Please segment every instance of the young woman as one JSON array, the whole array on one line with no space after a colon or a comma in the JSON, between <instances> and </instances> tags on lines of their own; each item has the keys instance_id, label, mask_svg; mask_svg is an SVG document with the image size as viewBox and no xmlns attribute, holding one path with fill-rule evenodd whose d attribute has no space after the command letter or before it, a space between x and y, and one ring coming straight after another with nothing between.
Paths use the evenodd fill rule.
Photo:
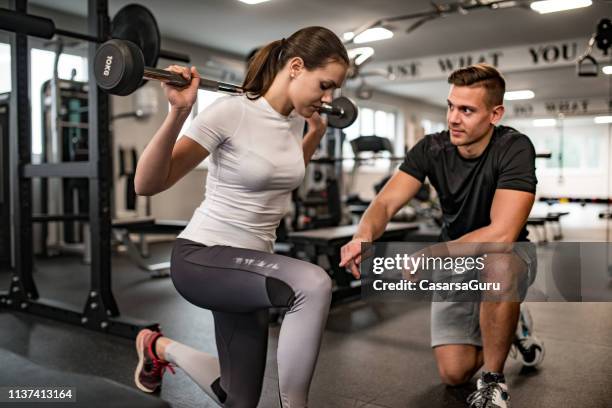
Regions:
<instances>
[{"instance_id":1,"label":"young woman","mask_svg":"<svg viewBox=\"0 0 612 408\"><path fill-rule=\"evenodd\" d=\"M172 107L165 121L143 153L137 167L135 185L138 194L151 195L166 190L207 157L211 156L206 184L206 197L175 244L171 265L172 280L178 292L190 303L213 311L218 359L149 330L141 331L136 340L139 361L135 374L136 385L143 391L152 392L160 386L163 373L171 364L180 367L215 401L225 407L256 407L260 396L267 352L268 308L288 307L280 332L277 352L280 400L283 407L305 407L331 299L331 281L324 269L306 262L273 254L275 231L288 208L291 193L302 181L305 168L327 127L317 111L321 104L331 102L333 90L344 82L349 60L345 48L336 35L323 27L307 27L285 39L274 41L263 48L251 59L243 86L245 95L220 98L199 114L183 137L176 142L178 134L196 99L199 77L195 68L169 67L192 81L186 89L164 88ZM304 120L308 123L308 132L303 136Z\"/></svg>"}]
</instances>

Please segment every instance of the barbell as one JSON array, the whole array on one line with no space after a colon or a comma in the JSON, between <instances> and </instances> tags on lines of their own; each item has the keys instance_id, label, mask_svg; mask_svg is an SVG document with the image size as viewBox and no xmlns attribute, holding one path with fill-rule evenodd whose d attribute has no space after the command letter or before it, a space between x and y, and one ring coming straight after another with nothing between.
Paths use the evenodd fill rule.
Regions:
<instances>
[{"instance_id":1,"label":"barbell","mask_svg":"<svg viewBox=\"0 0 612 408\"><path fill-rule=\"evenodd\" d=\"M116 13L111 22L110 38L126 40L136 44L142 52L145 63L150 66L155 66L160 57L173 60L190 62L189 56L182 54L160 49L161 39L157 23L154 16L146 7L136 4L130 4L125 6ZM26 14L3 8L0 8L0 29L41 38L49 39L56 35L68 37L95 43L103 43L109 39L61 29L57 28L53 20L51 19L30 14Z\"/></svg>"},{"instance_id":2,"label":"barbell","mask_svg":"<svg viewBox=\"0 0 612 408\"><path fill-rule=\"evenodd\" d=\"M115 95L123 96L133 93L140 85L144 79L161 81L169 85L181 88L189 85L190 81L176 73L161 69L146 66L142 51L137 45L129 41L113 39L102 44L97 50L94 60L94 69L95 79L99 87L106 92ZM328 125L335 128L345 128L349 126L356 120L358 112L356 105L348 98L340 97L333 100L331 104L323 104L318 110L328 115ZM198 88L211 91L239 95L244 93L243 89L238 85L202 78Z\"/></svg>"}]
</instances>

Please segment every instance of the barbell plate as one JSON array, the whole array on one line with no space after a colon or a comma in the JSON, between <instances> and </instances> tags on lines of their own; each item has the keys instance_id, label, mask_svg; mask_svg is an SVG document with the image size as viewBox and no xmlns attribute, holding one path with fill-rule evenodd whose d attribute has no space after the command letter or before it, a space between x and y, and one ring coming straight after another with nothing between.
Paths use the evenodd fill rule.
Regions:
<instances>
[{"instance_id":1,"label":"barbell plate","mask_svg":"<svg viewBox=\"0 0 612 408\"><path fill-rule=\"evenodd\" d=\"M144 65L150 67L156 67L158 62L161 44L161 38L158 26L154 16L146 7L136 4L129 4L118 11L113 18L112 25L111 37L115 39L127 40L138 46L142 52L144 60ZM147 81L143 80L138 84L141 86Z\"/></svg>"},{"instance_id":2,"label":"barbell plate","mask_svg":"<svg viewBox=\"0 0 612 408\"><path fill-rule=\"evenodd\" d=\"M358 115L358 109L355 103L347 97L342 96L333 100L331 104L332 107L341 109L345 114L339 116L335 115L328 115L328 126L341 129L348 127L353 124L356 119Z\"/></svg>"},{"instance_id":3,"label":"barbell plate","mask_svg":"<svg viewBox=\"0 0 612 408\"><path fill-rule=\"evenodd\" d=\"M138 46L128 41L116 40L110 40L100 46L96 52L94 59L94 73L96 82L100 88L109 93L122 96L127 95L135 91L141 85L144 69L144 63L142 53Z\"/></svg>"}]
</instances>

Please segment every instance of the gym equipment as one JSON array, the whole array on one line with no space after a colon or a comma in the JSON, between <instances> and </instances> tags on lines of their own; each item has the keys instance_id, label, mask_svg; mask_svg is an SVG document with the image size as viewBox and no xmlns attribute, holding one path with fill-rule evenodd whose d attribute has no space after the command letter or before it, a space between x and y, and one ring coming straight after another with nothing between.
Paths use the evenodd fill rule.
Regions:
<instances>
[{"instance_id":1,"label":"gym equipment","mask_svg":"<svg viewBox=\"0 0 612 408\"><path fill-rule=\"evenodd\" d=\"M145 218L140 218L120 220L113 220L112 226L114 237L117 241L124 245L129 259L141 269L149 273L153 277L163 277L168 276L168 271L170 267L170 259L154 262L147 259L149 255L146 242L145 235L167 234L178 235L187 225L187 221L177 220L156 220L150 216ZM139 243L139 247L130 237L131 234L139 234L140 238Z\"/></svg>"},{"instance_id":2,"label":"gym equipment","mask_svg":"<svg viewBox=\"0 0 612 408\"><path fill-rule=\"evenodd\" d=\"M545 202L550 205L557 203L578 203L582 206L585 206L587 204L603 204L612 205L612 198L598 197L590 197L592 198L584 197L583 198L577 197L554 197L544 196L539 198L539 201Z\"/></svg>"},{"instance_id":3,"label":"gym equipment","mask_svg":"<svg viewBox=\"0 0 612 408\"><path fill-rule=\"evenodd\" d=\"M41 163L84 162L88 161L88 83L59 79L55 70L53 78L42 84L41 91L42 135L42 146ZM33 187L35 192L40 196L39 204L40 208L35 217L57 214L71 215L88 213L88 180L80 178L64 178L62 179L38 180ZM68 251L83 252L83 224L76 220L64 220L61 224L50 225L46 223L41 224L40 244L41 252L46 255ZM56 52L55 65L56 67L61 54L61 46Z\"/></svg>"},{"instance_id":4,"label":"gym equipment","mask_svg":"<svg viewBox=\"0 0 612 408\"><path fill-rule=\"evenodd\" d=\"M355 103L348 98L342 96L333 100L331 106L331 112L327 105L323 105L320 110L320 111L329 115L328 124L331 127L341 129L348 127L354 123L358 115L358 109Z\"/></svg>"},{"instance_id":5,"label":"gym equipment","mask_svg":"<svg viewBox=\"0 0 612 408\"><path fill-rule=\"evenodd\" d=\"M594 46L597 46L607 57L609 48L612 46L612 21L608 18L604 18L598 23L596 32L593 33L588 41L586 49L583 54L576 59L577 74L581 77L593 77L599 75L599 65L596 59L591 55Z\"/></svg>"},{"instance_id":6,"label":"gym equipment","mask_svg":"<svg viewBox=\"0 0 612 408\"><path fill-rule=\"evenodd\" d=\"M0 310L11 310L65 322L89 329L134 339L139 331L144 327L155 329L157 324L122 316L113 293L111 279L111 191L112 183L111 140L109 130L109 98L95 85L92 66L89 75L90 79L87 98L88 154L87 161L32 164L29 73L31 68L27 32L40 36L58 34L51 20L34 17L27 15L27 1L10 2L12 10L0 9L0 29L10 29L18 33L10 37L11 61L11 90L10 115L11 131L9 141L11 178L14 183L11 192L12 213L10 223L13 236L13 269L9 291L0 291ZM39 178L80 178L89 181L89 207L86 216L91 239L85 246L90 252L90 284L82 306L76 307L59 299L41 299L34 277L33 224L37 219L33 216L34 202L32 192L33 181ZM84 39L107 40L111 36L108 14L108 0L88 0L87 26L90 36ZM81 219L81 214L54 214L47 217L63 221L70 218ZM91 61L95 58L96 45L92 42L88 47L87 57Z\"/></svg>"},{"instance_id":7,"label":"gym equipment","mask_svg":"<svg viewBox=\"0 0 612 408\"><path fill-rule=\"evenodd\" d=\"M143 79L156 80L180 88L188 86L190 82L178 74L165 70L147 66L142 52L137 45L129 41L113 39L106 42L99 47L94 60L94 71L96 81L99 87L108 93L115 95L123 96L131 94L140 86ZM345 128L349 126L356 120L358 112L357 107L349 98L340 97L333 100L331 105L324 104L318 111L329 115L328 125L335 128ZM199 88L210 91L234 94L243 94L243 89L237 85L201 78Z\"/></svg>"},{"instance_id":8,"label":"gym equipment","mask_svg":"<svg viewBox=\"0 0 612 408\"><path fill-rule=\"evenodd\" d=\"M9 166L9 151L8 147L9 139L9 112L10 106L8 93L0 94L0 224L3 228L0 228L0 270L10 267L11 261L11 233L10 228L6 228L10 223Z\"/></svg>"},{"instance_id":9,"label":"gym equipment","mask_svg":"<svg viewBox=\"0 0 612 408\"><path fill-rule=\"evenodd\" d=\"M608 18L604 18L598 23L596 36L595 37L596 43L598 47L605 54L603 55L608 55L608 51L612 44L612 21Z\"/></svg>"},{"instance_id":10,"label":"gym equipment","mask_svg":"<svg viewBox=\"0 0 612 408\"><path fill-rule=\"evenodd\" d=\"M112 26L111 37L117 39L128 40L137 45L143 54L146 65L153 66L157 65L160 48L161 36L155 19L152 13L144 7L136 4L130 4L119 10L113 19Z\"/></svg>"},{"instance_id":11,"label":"gym equipment","mask_svg":"<svg viewBox=\"0 0 612 408\"><path fill-rule=\"evenodd\" d=\"M327 259L329 267L328 272L336 283L332 296L332 303L348 298L360 295L361 288L359 284L355 284L352 275L339 266L340 260L340 250L342 246L349 242L357 231L358 225L341 226L289 233L288 240L293 246L294 255L303 253L307 261L319 265L319 256L324 255ZM387 226L385 231L377 242L405 241L407 235L419 230L419 223L400 223L390 222Z\"/></svg>"},{"instance_id":12,"label":"gym equipment","mask_svg":"<svg viewBox=\"0 0 612 408\"><path fill-rule=\"evenodd\" d=\"M98 37L56 28L53 20L38 16L22 13L18 13L8 9L0 8L0 29L26 35L49 39L56 35L69 37L95 43L102 43L112 38L127 40L135 44L142 50L146 64L154 67L160 57L168 59L186 62L190 61L189 56L160 49L161 38L155 18L146 7L135 4L130 4L119 10L111 22L112 28L109 37Z\"/></svg>"},{"instance_id":13,"label":"gym equipment","mask_svg":"<svg viewBox=\"0 0 612 408\"><path fill-rule=\"evenodd\" d=\"M393 157L393 147L389 138L372 135L373 136L360 136L354 139L350 142L354 155L357 160L355 160L348 185L348 191L353 191L357 174L359 169L364 161L381 159L385 159L389 160L389 165L388 174L392 173L394 167L396 162L405 160L403 156ZM362 157L364 153L371 156L369 157ZM390 156L384 156L385 152Z\"/></svg>"},{"instance_id":14,"label":"gym equipment","mask_svg":"<svg viewBox=\"0 0 612 408\"><path fill-rule=\"evenodd\" d=\"M560 220L563 216L569 215L569 212L549 212L544 216L530 216L527 221L527 225L533 227L533 230L536 236L536 242L539 244L545 244L549 242L548 235L548 228L549 226L553 234L553 241L561 240L563 236Z\"/></svg>"}]
</instances>

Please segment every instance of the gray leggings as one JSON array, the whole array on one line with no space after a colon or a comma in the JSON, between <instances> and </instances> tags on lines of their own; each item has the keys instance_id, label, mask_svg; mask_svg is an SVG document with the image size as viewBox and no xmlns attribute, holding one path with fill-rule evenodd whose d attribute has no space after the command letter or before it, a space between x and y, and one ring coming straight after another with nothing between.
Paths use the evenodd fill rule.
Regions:
<instances>
[{"instance_id":1,"label":"gray leggings","mask_svg":"<svg viewBox=\"0 0 612 408\"><path fill-rule=\"evenodd\" d=\"M213 311L219 363L207 364L211 357L185 346L169 347L166 354L208 393L225 407L256 407L260 397L267 353L268 321L268 309L274 307L289 307L280 330L277 353L280 400L283 408L302 408L307 406L307 397L331 300L331 281L327 273L320 267L300 260L259 251L225 246L206 246L186 239L177 239L172 255L171 276L176 289L190 303ZM194 361L202 361L199 367Z\"/></svg>"}]
</instances>

